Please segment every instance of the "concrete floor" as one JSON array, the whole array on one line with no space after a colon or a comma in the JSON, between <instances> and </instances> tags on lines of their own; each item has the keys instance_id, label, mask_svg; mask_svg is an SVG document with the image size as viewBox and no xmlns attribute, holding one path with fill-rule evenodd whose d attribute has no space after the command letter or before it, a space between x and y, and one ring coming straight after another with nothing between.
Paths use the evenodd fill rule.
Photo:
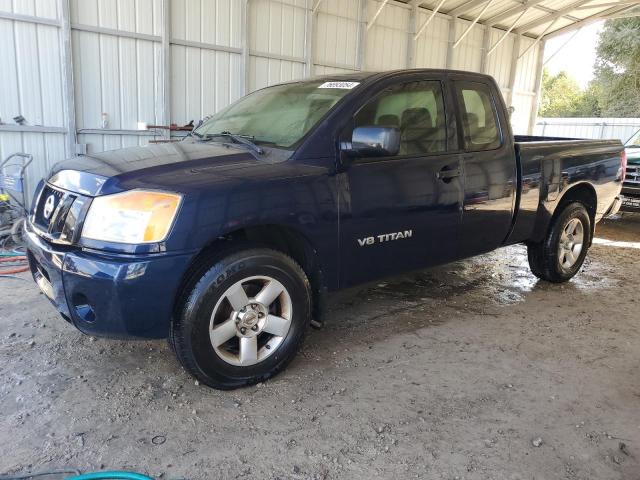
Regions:
<instances>
[{"instance_id":1,"label":"concrete floor","mask_svg":"<svg viewBox=\"0 0 640 480\"><path fill-rule=\"evenodd\" d=\"M640 296L640 216L627 216L599 225L598 238L581 273L567 285L552 285L537 281L528 271L524 246L516 246L466 261L381 282L339 294L332 299L330 322L324 330L312 332L299 356L282 375L263 385L232 392L215 391L195 384L177 363L163 341L129 343L85 337L63 322L31 281L0 279L0 475L71 467L86 471L105 468L132 469L165 479L290 478L336 479L407 478L480 479L637 479L640 471Z\"/></svg>"}]
</instances>

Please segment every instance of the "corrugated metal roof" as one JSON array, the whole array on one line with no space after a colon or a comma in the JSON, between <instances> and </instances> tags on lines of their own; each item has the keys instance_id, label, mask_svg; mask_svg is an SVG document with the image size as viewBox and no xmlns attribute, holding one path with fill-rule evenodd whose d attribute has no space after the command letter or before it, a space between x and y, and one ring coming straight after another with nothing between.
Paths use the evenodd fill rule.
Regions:
<instances>
[{"instance_id":1,"label":"corrugated metal roof","mask_svg":"<svg viewBox=\"0 0 640 480\"><path fill-rule=\"evenodd\" d=\"M516 33L536 38L542 36L556 35L563 32L586 25L595 21L622 16L635 16L640 15L640 1L628 0L469 0L445 0L439 11L440 13L468 20L477 20L481 24L489 25L507 30L512 27ZM416 4L425 9L434 10L441 0L399 0L403 3Z\"/></svg>"}]
</instances>

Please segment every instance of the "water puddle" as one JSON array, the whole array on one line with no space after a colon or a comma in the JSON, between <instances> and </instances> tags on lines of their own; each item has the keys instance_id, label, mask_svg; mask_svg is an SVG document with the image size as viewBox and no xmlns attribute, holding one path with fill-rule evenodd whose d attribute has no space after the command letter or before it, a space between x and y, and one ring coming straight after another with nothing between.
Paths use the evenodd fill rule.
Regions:
<instances>
[{"instance_id":1,"label":"water puddle","mask_svg":"<svg viewBox=\"0 0 640 480\"><path fill-rule=\"evenodd\" d=\"M354 292L346 302L341 302L343 308L364 302L384 308L391 304L398 306L424 305L436 301L443 301L464 311L479 307L496 306L508 306L524 302L529 294L534 291L552 291L560 289L567 293L573 291L588 292L600 290L614 286L616 282L608 272L608 266L592 256L588 257L582 270L568 283L559 285L541 281L532 274L528 264L526 246L517 245L498 250L481 256L431 269L404 275L366 286Z\"/></svg>"}]
</instances>

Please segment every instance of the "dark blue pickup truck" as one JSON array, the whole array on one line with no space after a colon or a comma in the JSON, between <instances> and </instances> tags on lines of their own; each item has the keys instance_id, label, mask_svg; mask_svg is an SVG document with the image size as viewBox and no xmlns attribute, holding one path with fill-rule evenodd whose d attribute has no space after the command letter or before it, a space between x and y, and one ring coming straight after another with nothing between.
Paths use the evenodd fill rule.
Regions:
<instances>
[{"instance_id":1,"label":"dark blue pickup truck","mask_svg":"<svg viewBox=\"0 0 640 480\"><path fill-rule=\"evenodd\" d=\"M65 319L86 334L130 338L167 338L180 361L199 381L216 388L228 389L261 381L275 375L294 357L310 324L321 323L325 293L367 281L477 255L510 244L527 243L532 273L549 282L566 282L579 271L592 240L596 222L619 209L624 169L621 142L512 136L507 110L495 81L486 75L444 70L408 70L315 78L272 86L253 92L208 119L185 140L80 156L57 164L37 191L26 230L30 266L35 280Z\"/></svg>"}]
</instances>

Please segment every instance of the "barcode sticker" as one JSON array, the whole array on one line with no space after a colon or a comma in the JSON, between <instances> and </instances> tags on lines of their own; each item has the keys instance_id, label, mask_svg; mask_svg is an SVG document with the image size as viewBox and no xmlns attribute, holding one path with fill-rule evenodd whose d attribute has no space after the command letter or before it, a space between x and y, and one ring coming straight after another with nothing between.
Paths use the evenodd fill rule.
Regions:
<instances>
[{"instance_id":1,"label":"barcode sticker","mask_svg":"<svg viewBox=\"0 0 640 480\"><path fill-rule=\"evenodd\" d=\"M338 89L352 89L358 85L359 85L359 82L334 81L332 82L325 82L317 88Z\"/></svg>"}]
</instances>

